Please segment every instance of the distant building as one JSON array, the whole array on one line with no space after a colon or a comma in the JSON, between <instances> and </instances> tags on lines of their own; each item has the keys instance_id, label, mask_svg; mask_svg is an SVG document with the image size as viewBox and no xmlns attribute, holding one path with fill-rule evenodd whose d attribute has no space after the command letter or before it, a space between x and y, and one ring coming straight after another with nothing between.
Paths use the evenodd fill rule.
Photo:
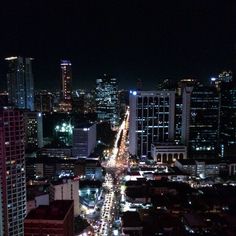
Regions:
<instances>
[{"instance_id":1,"label":"distant building","mask_svg":"<svg viewBox=\"0 0 236 236\"><path fill-rule=\"evenodd\" d=\"M54 129L54 134L57 139L63 144L66 146L71 146L72 144L72 135L74 126L71 125L71 121L65 122L67 121L58 123L57 124Z\"/></svg>"},{"instance_id":2,"label":"distant building","mask_svg":"<svg viewBox=\"0 0 236 236\"><path fill-rule=\"evenodd\" d=\"M0 110L0 167L0 180L1 196L2 200L1 203L0 216L2 216L3 222L0 223L3 227L3 235L22 236L24 235L24 231L23 226L26 213L26 199L25 168L24 134L24 129L23 116L21 112L16 109L7 108Z\"/></svg>"},{"instance_id":3,"label":"distant building","mask_svg":"<svg viewBox=\"0 0 236 236\"><path fill-rule=\"evenodd\" d=\"M129 137L129 150L130 154L135 155L139 157L144 158L151 156L151 145L152 143L173 141L175 136L175 128L174 124L175 114L175 91L130 91L130 114Z\"/></svg>"},{"instance_id":4,"label":"distant building","mask_svg":"<svg viewBox=\"0 0 236 236\"><path fill-rule=\"evenodd\" d=\"M227 150L227 149L231 151L233 147L236 143L236 85L232 82L222 82L220 88L220 116L221 114L220 121L220 132L221 152L221 156L224 157Z\"/></svg>"},{"instance_id":5,"label":"distant building","mask_svg":"<svg viewBox=\"0 0 236 236\"><path fill-rule=\"evenodd\" d=\"M41 112L51 112L53 111L54 95L52 93L45 90L41 90L43 91L36 92L35 95L35 110Z\"/></svg>"},{"instance_id":6,"label":"distant building","mask_svg":"<svg viewBox=\"0 0 236 236\"><path fill-rule=\"evenodd\" d=\"M24 224L25 228L24 232L24 236L36 236L34 235L42 236L46 235L69 236L74 236L74 223L73 204L73 200L57 200L52 202L49 206L40 206L35 209L31 210L24 220Z\"/></svg>"},{"instance_id":7,"label":"distant building","mask_svg":"<svg viewBox=\"0 0 236 236\"><path fill-rule=\"evenodd\" d=\"M62 78L61 85L61 101L59 105L60 109L60 111L64 112L68 112L72 110L72 75L71 62L68 60L61 60L61 64L60 62L61 68L61 80Z\"/></svg>"},{"instance_id":8,"label":"distant building","mask_svg":"<svg viewBox=\"0 0 236 236\"><path fill-rule=\"evenodd\" d=\"M188 145L189 141L190 130L191 112L191 95L193 88L194 87L184 86L183 84L182 91L182 103L181 122L181 126L180 124L181 129L181 133L180 138L181 136L180 142L185 145Z\"/></svg>"},{"instance_id":9,"label":"distant building","mask_svg":"<svg viewBox=\"0 0 236 236\"><path fill-rule=\"evenodd\" d=\"M38 149L43 147L43 128L42 113L40 112L26 112L28 111L24 112L24 117L25 137L25 144L26 150L34 151Z\"/></svg>"},{"instance_id":10,"label":"distant building","mask_svg":"<svg viewBox=\"0 0 236 236\"><path fill-rule=\"evenodd\" d=\"M106 74L105 73L102 77L96 80L96 96L97 116L98 120L110 122L112 126L113 125L115 126L118 124L119 120L119 116L118 95L118 89L117 82L116 78L111 77Z\"/></svg>"},{"instance_id":11,"label":"distant building","mask_svg":"<svg viewBox=\"0 0 236 236\"><path fill-rule=\"evenodd\" d=\"M66 179L62 179L56 182L52 182L50 186L49 193L50 191L50 201L57 200L73 200L74 202L74 216L78 216L80 214L80 210L79 191L79 181L77 180Z\"/></svg>"},{"instance_id":12,"label":"distant building","mask_svg":"<svg viewBox=\"0 0 236 236\"><path fill-rule=\"evenodd\" d=\"M190 108L189 134L189 153L196 155L204 153L207 155L214 155L218 153L219 143L219 126L220 122L219 111L220 106L219 99L219 95L216 89L212 86L207 86L199 85L195 86L191 93Z\"/></svg>"},{"instance_id":13,"label":"distant building","mask_svg":"<svg viewBox=\"0 0 236 236\"><path fill-rule=\"evenodd\" d=\"M233 75L232 71L228 70L229 71L223 71L218 75L218 79L223 82L230 83L228 82L232 82L233 78Z\"/></svg>"},{"instance_id":14,"label":"distant building","mask_svg":"<svg viewBox=\"0 0 236 236\"><path fill-rule=\"evenodd\" d=\"M5 58L5 59L8 63L7 84L8 98L9 104L16 106L18 108L25 109L29 109L34 112L34 83L33 79L32 66L31 64L32 58L12 57Z\"/></svg>"},{"instance_id":15,"label":"distant building","mask_svg":"<svg viewBox=\"0 0 236 236\"><path fill-rule=\"evenodd\" d=\"M73 156L84 157L88 157L93 151L96 146L96 124L92 124L88 123L89 124L82 124L73 129L73 133L72 152Z\"/></svg>"}]
</instances>

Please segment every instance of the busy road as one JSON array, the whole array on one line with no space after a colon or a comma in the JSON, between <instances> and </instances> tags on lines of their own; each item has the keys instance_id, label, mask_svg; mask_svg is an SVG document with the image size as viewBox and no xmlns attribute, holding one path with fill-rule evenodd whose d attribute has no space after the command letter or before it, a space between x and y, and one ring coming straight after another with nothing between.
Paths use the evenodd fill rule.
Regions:
<instances>
[{"instance_id":1,"label":"busy road","mask_svg":"<svg viewBox=\"0 0 236 236\"><path fill-rule=\"evenodd\" d=\"M112 235L119 235L119 227L116 227L115 222L119 221L119 212L120 190L120 184L122 180L123 176L127 169L128 159L127 142L128 126L129 114L129 110L127 110L125 117L119 128L114 145L112 152L112 154L107 161L102 164L106 169L106 173L105 180L103 184L104 192L105 192L104 201L103 205L101 209L101 223L100 227L95 235L103 236Z\"/></svg>"}]
</instances>

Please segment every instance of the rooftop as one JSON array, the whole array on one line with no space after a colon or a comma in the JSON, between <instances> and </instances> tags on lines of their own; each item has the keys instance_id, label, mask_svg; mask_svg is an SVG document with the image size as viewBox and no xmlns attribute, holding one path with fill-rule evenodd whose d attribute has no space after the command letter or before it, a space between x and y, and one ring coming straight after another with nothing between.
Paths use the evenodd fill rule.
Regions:
<instances>
[{"instance_id":1,"label":"rooftop","mask_svg":"<svg viewBox=\"0 0 236 236\"><path fill-rule=\"evenodd\" d=\"M82 123L78 124L75 128L76 129L83 129L81 128L85 129L83 128L89 128L95 124L93 123Z\"/></svg>"},{"instance_id":2,"label":"rooftop","mask_svg":"<svg viewBox=\"0 0 236 236\"><path fill-rule=\"evenodd\" d=\"M123 227L142 227L142 225L139 214L137 213L139 212L132 212L126 211L128 212L124 212L122 218Z\"/></svg>"},{"instance_id":3,"label":"rooftop","mask_svg":"<svg viewBox=\"0 0 236 236\"><path fill-rule=\"evenodd\" d=\"M73 201L71 200L55 200L57 201L53 201L50 205L41 205L38 207L34 209L29 212L25 219L32 220L63 220L71 207L73 207Z\"/></svg>"}]
</instances>

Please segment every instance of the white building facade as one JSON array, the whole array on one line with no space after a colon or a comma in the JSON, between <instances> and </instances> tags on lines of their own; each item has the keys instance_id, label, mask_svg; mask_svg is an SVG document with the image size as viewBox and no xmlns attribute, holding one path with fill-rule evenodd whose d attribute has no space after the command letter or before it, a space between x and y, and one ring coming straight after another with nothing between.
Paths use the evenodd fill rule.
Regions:
<instances>
[{"instance_id":1,"label":"white building facade","mask_svg":"<svg viewBox=\"0 0 236 236\"><path fill-rule=\"evenodd\" d=\"M175 91L130 91L130 112L129 147L129 151L131 155L136 155L141 158L145 158L151 155L151 143L174 141L175 131L174 121L175 117Z\"/></svg>"}]
</instances>

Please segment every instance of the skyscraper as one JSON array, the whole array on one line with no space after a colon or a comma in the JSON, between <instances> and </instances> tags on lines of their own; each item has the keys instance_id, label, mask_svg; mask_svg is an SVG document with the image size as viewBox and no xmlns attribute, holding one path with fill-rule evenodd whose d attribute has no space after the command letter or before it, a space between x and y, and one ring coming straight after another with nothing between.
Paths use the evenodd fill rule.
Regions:
<instances>
[{"instance_id":1,"label":"skyscraper","mask_svg":"<svg viewBox=\"0 0 236 236\"><path fill-rule=\"evenodd\" d=\"M118 89L117 82L116 78L114 78L106 74L105 73L102 77L96 80L96 98L97 114L98 120L103 121L107 121L111 123L111 125L117 126L119 119L118 92Z\"/></svg>"},{"instance_id":2,"label":"skyscraper","mask_svg":"<svg viewBox=\"0 0 236 236\"><path fill-rule=\"evenodd\" d=\"M35 110L41 112L51 112L53 111L54 95L50 92L46 90L41 90L43 91L36 92L35 95Z\"/></svg>"},{"instance_id":3,"label":"skyscraper","mask_svg":"<svg viewBox=\"0 0 236 236\"><path fill-rule=\"evenodd\" d=\"M34 86L32 70L32 66L31 64L32 58L12 57L5 58L5 59L8 63L7 84L8 98L8 102L18 108L34 110Z\"/></svg>"},{"instance_id":4,"label":"skyscraper","mask_svg":"<svg viewBox=\"0 0 236 236\"><path fill-rule=\"evenodd\" d=\"M220 106L221 104L220 111L220 128L221 150L221 156L224 156L224 151L232 153L231 152L233 147L235 147L236 141L236 86L234 82L222 82L220 85Z\"/></svg>"},{"instance_id":5,"label":"skyscraper","mask_svg":"<svg viewBox=\"0 0 236 236\"><path fill-rule=\"evenodd\" d=\"M61 95L60 110L66 112L71 111L72 109L72 75L71 62L68 60L61 60L61 64L60 62L61 68Z\"/></svg>"},{"instance_id":6,"label":"skyscraper","mask_svg":"<svg viewBox=\"0 0 236 236\"><path fill-rule=\"evenodd\" d=\"M172 141L174 140L175 130L174 122L175 114L175 91L130 91L130 115L129 138L129 152L133 155L143 158L150 156L151 152L151 145L152 143Z\"/></svg>"},{"instance_id":7,"label":"skyscraper","mask_svg":"<svg viewBox=\"0 0 236 236\"><path fill-rule=\"evenodd\" d=\"M190 104L189 142L189 152L192 154L208 154L213 155L218 152L219 130L219 95L217 92L216 88L212 86L207 86L199 85L195 86L191 93Z\"/></svg>"},{"instance_id":8,"label":"skyscraper","mask_svg":"<svg viewBox=\"0 0 236 236\"><path fill-rule=\"evenodd\" d=\"M24 234L23 226L24 222L24 218L26 213L26 196L25 173L25 164L24 141L24 129L23 116L19 110L9 108L3 109L3 107L0 111L0 181L2 203L1 206L1 213L3 220L2 224L3 226L3 231L5 236L23 236Z\"/></svg>"}]
</instances>

